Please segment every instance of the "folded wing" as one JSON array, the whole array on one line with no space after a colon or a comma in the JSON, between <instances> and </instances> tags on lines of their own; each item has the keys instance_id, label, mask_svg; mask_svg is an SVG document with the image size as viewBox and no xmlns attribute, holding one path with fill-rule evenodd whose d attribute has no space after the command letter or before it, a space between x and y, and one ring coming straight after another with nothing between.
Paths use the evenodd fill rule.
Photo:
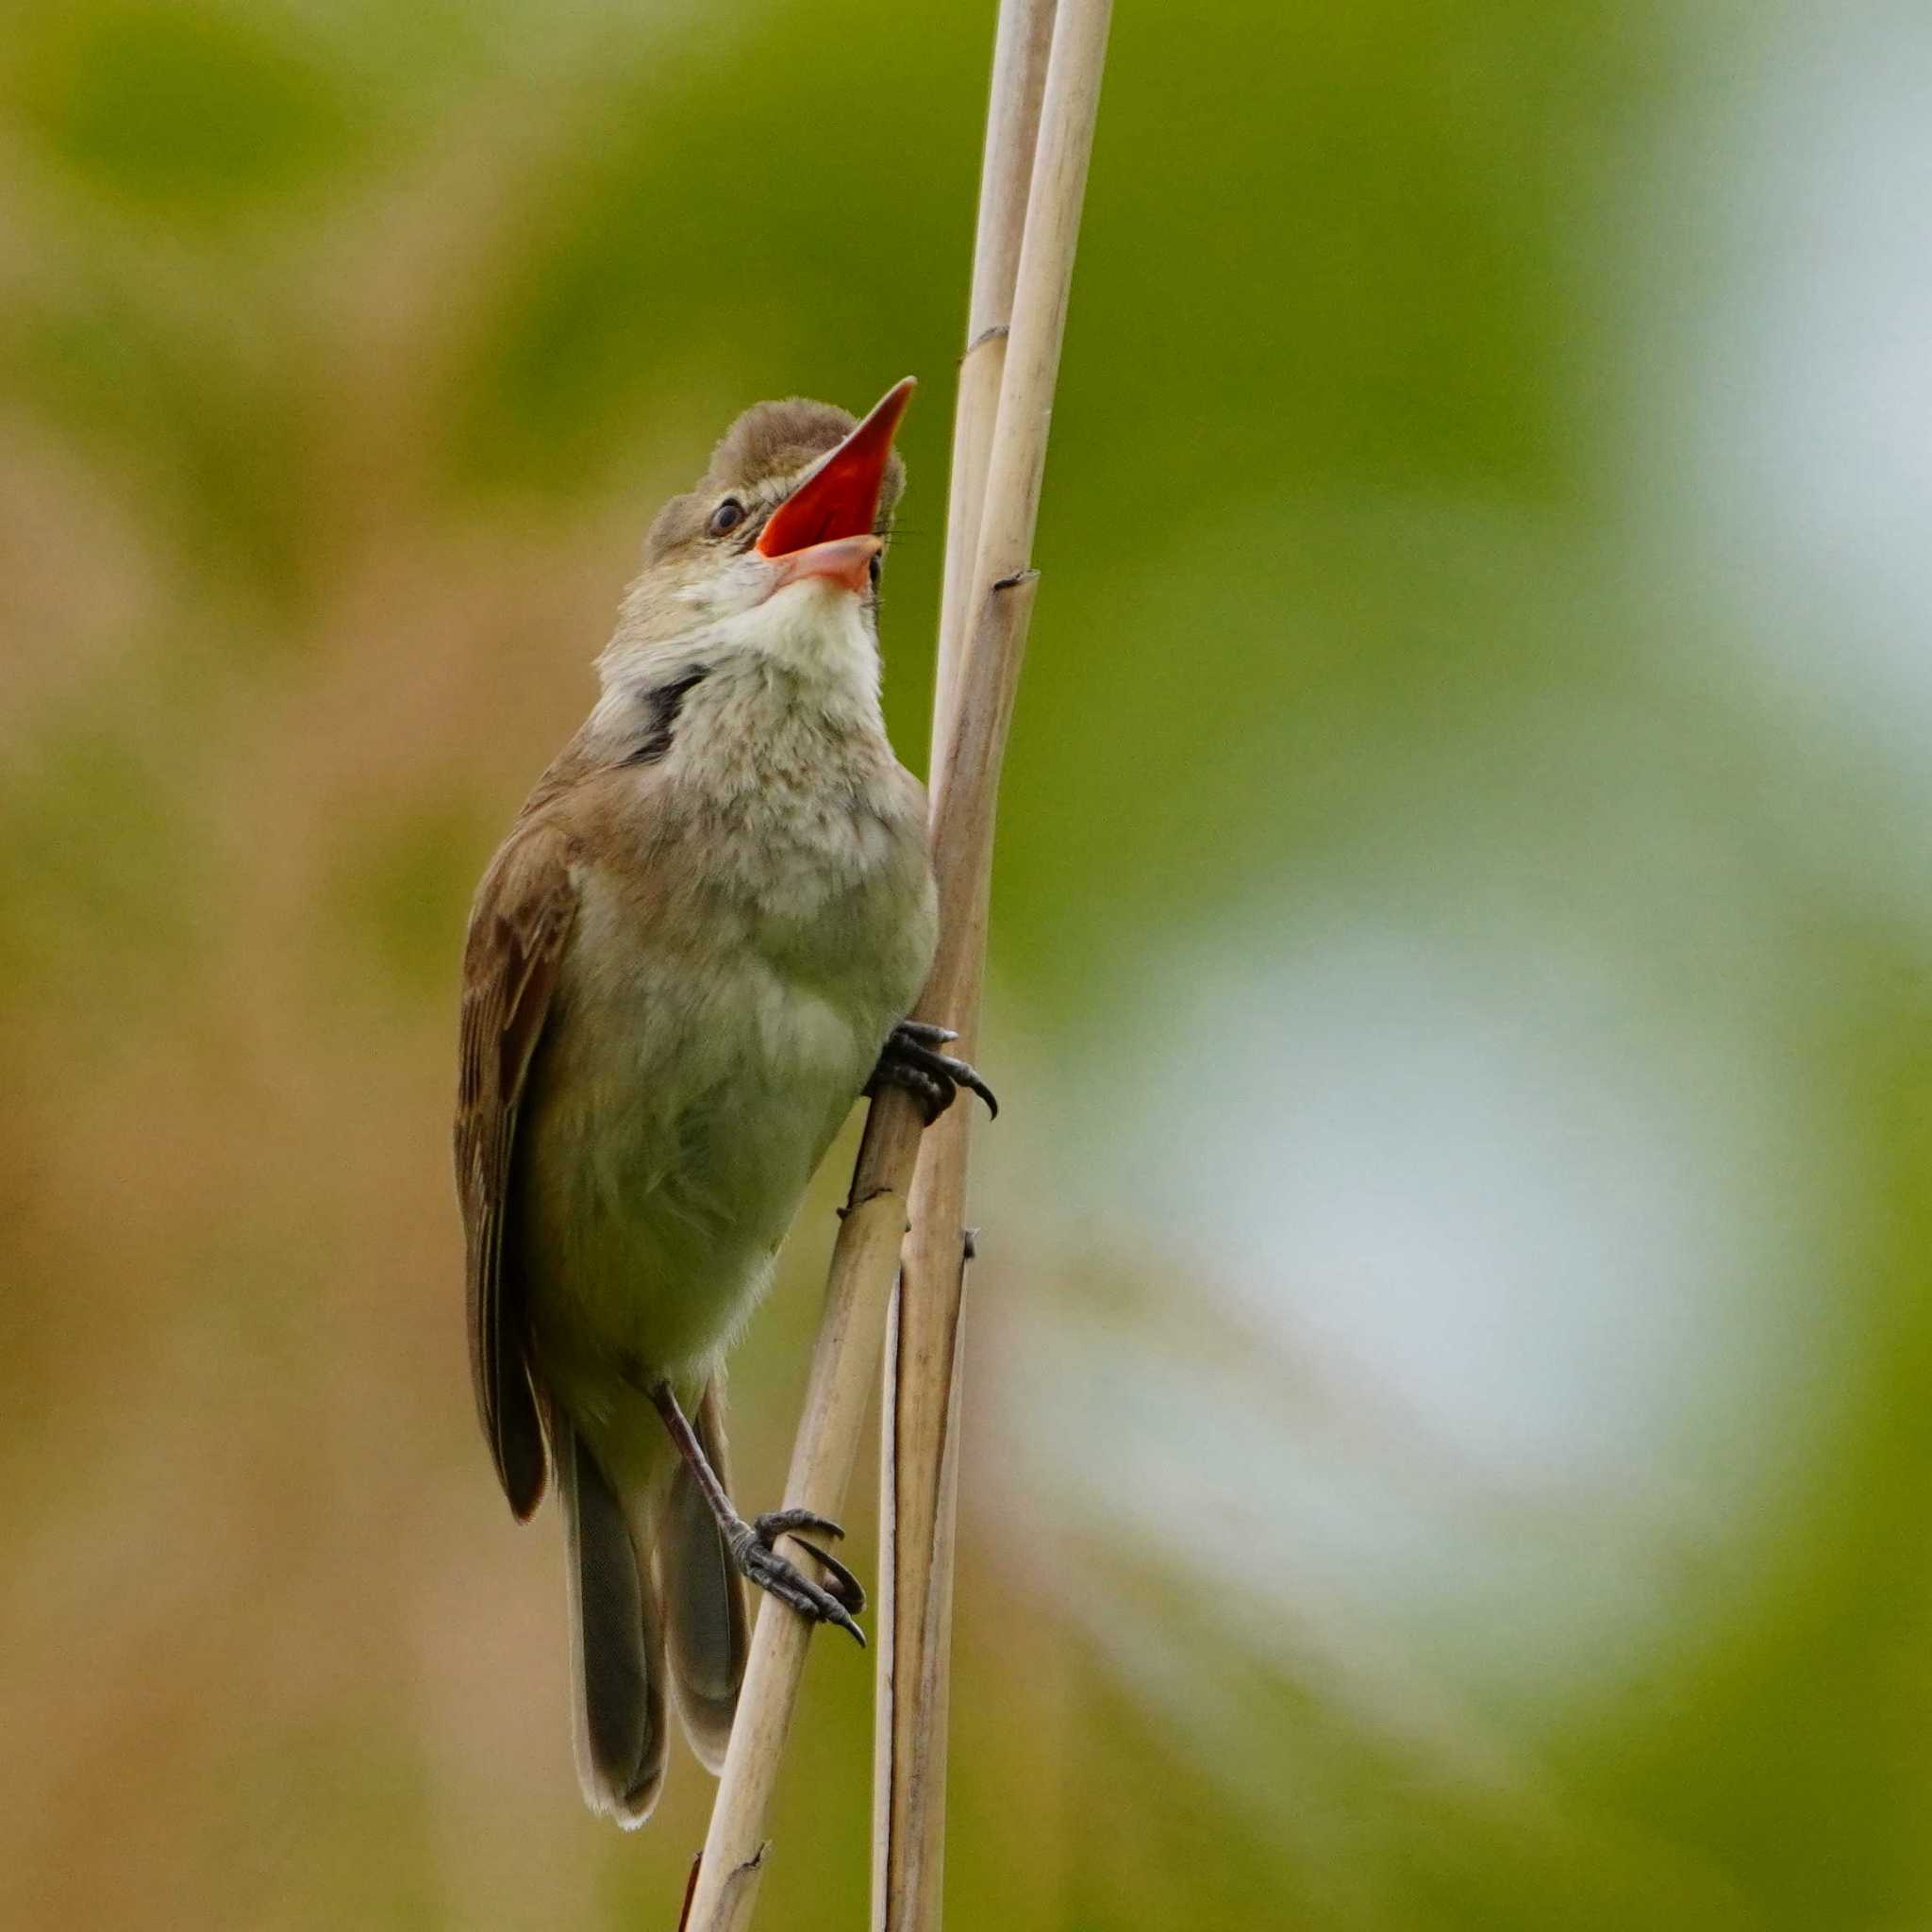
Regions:
<instances>
[{"instance_id":1,"label":"folded wing","mask_svg":"<svg viewBox=\"0 0 1932 1932\"><path fill-rule=\"evenodd\" d=\"M527 1353L527 1307L509 1234L511 1172L519 1110L530 1067L542 1035L576 910L573 841L565 832L540 821L520 826L501 849L481 884L471 918L464 965L458 1101L455 1127L456 1180L465 1225L469 1342L477 1411L506 1494L517 1518L528 1518L542 1497L548 1473L543 1430Z\"/></svg>"}]
</instances>

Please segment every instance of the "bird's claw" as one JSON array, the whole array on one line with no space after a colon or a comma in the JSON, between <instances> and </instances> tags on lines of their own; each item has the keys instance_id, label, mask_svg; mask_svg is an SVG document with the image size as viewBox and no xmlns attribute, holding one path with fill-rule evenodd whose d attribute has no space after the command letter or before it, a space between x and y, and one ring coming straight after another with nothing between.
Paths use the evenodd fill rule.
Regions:
<instances>
[{"instance_id":1,"label":"bird's claw","mask_svg":"<svg viewBox=\"0 0 1932 1932\"><path fill-rule=\"evenodd\" d=\"M919 1106L928 1126L951 1106L960 1087L974 1092L988 1106L990 1119L998 1115L998 1102L992 1091L969 1063L941 1050L958 1037L953 1030L927 1023L907 1020L895 1026L881 1051L877 1065L866 1091L871 1093L889 1084L908 1091Z\"/></svg>"},{"instance_id":2,"label":"bird's claw","mask_svg":"<svg viewBox=\"0 0 1932 1932\"><path fill-rule=\"evenodd\" d=\"M809 1530L822 1536L842 1541L845 1532L838 1523L803 1508L789 1508L761 1515L753 1525L759 1541L770 1546L778 1535L790 1535L813 1556L828 1574L827 1591L855 1616L863 1612L867 1599L863 1587L850 1570L818 1543L807 1539L800 1531Z\"/></svg>"},{"instance_id":3,"label":"bird's claw","mask_svg":"<svg viewBox=\"0 0 1932 1932\"><path fill-rule=\"evenodd\" d=\"M864 1647L867 1641L854 1615L865 1608L865 1591L849 1570L816 1543L798 1533L808 1529L837 1539L844 1534L840 1525L813 1512L801 1509L786 1509L763 1514L751 1524L741 1523L726 1540L735 1564L750 1582L785 1603L811 1621L838 1624ZM819 1585L774 1547L780 1535L791 1535L824 1568L829 1584Z\"/></svg>"}]
</instances>

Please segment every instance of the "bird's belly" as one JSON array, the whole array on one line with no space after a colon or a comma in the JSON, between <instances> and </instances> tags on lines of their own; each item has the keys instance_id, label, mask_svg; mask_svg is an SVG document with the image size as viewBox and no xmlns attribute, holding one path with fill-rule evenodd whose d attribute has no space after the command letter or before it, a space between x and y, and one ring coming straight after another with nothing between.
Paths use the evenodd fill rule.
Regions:
<instances>
[{"instance_id":1,"label":"bird's belly","mask_svg":"<svg viewBox=\"0 0 1932 1932\"><path fill-rule=\"evenodd\" d=\"M826 994L749 950L708 964L703 975L680 974L671 962L641 959L627 983L586 990L534 1072L526 1143L517 1158L534 1343L546 1378L579 1412L615 1399L612 1386L701 1374L729 1343L757 1303L809 1177L865 1080L892 1017Z\"/></svg>"}]
</instances>

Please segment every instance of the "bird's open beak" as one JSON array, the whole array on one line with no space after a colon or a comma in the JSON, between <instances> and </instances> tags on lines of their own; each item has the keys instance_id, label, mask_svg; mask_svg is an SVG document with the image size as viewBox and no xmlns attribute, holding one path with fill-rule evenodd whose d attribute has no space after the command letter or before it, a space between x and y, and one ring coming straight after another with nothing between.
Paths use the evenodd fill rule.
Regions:
<instances>
[{"instance_id":1,"label":"bird's open beak","mask_svg":"<svg viewBox=\"0 0 1932 1932\"><path fill-rule=\"evenodd\" d=\"M866 590L870 563L884 547L874 532L884 475L896 428L916 384L909 376L897 384L773 513L757 541L756 550L778 568L773 589L810 576L828 578L857 592Z\"/></svg>"}]
</instances>

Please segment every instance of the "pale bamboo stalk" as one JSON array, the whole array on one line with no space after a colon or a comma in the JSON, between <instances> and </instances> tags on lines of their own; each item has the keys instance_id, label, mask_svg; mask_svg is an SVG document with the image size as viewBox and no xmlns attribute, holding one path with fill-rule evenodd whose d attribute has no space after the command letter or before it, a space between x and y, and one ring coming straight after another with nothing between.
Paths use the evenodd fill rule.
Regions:
<instances>
[{"instance_id":1,"label":"pale bamboo stalk","mask_svg":"<svg viewBox=\"0 0 1932 1932\"><path fill-rule=\"evenodd\" d=\"M998 779L1032 603L1031 553L1111 9L1109 0L1061 0L1056 16L972 581L977 625L958 677L959 704L944 763L935 766L935 861L945 877L956 863L964 874L960 942L943 948L921 1007L958 1029L969 1057L976 1032ZM884 1875L872 1920L878 1932L937 1932L941 1921L950 1616L958 1471L958 1364L968 1244L964 1220L970 1116L958 1107L930 1134L912 1191L912 1233L901 1267L891 1434L892 1663L881 1685L890 1702L890 1791L883 1814L889 1840L874 1868ZM984 829L969 850L953 848L949 836L961 824Z\"/></svg>"},{"instance_id":2,"label":"pale bamboo stalk","mask_svg":"<svg viewBox=\"0 0 1932 1932\"><path fill-rule=\"evenodd\" d=\"M1030 185L1056 0L1002 0L995 38L965 342L958 381L929 770L940 773L957 727L982 506ZM896 1504L892 1484L897 1407L898 1298L895 1294L888 1327L881 1413L880 1489L872 1896L875 1915L883 1910L894 1838L892 1830L895 1627L900 1598L894 1585ZM924 1616L923 1589L911 1607Z\"/></svg>"}]
</instances>

